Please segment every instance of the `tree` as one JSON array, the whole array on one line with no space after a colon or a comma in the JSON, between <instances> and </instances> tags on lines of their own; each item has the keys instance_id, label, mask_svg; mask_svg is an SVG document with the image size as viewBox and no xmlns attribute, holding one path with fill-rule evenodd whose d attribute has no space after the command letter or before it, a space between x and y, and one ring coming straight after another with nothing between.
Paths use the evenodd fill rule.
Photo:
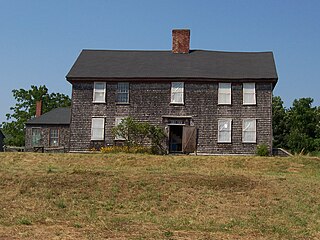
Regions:
<instances>
[{"instance_id":1,"label":"tree","mask_svg":"<svg viewBox=\"0 0 320 240\"><path fill-rule=\"evenodd\" d=\"M17 90L17 89L12 90L13 96L17 102L14 107L11 107L10 110L14 112L6 114L7 122L2 122L2 129L6 136L5 145L24 146L25 140L25 123L30 119L35 116L36 110L36 101L42 100L42 113L45 113L55 108L60 107L66 107L71 105L71 101L69 96L63 94L57 93L48 93L48 88L44 85L40 85L39 87L32 85L29 90L21 89Z\"/></svg>"},{"instance_id":2,"label":"tree","mask_svg":"<svg viewBox=\"0 0 320 240\"><path fill-rule=\"evenodd\" d=\"M319 134L320 130L319 128L320 116L319 111L317 107L312 107L313 98L302 98L300 99L295 99L292 107L288 110L287 115L287 125L289 129L289 132L286 136L287 145L293 152L297 153L302 152L306 152L304 153L315 151L320 149L319 141L320 137Z\"/></svg>"},{"instance_id":3,"label":"tree","mask_svg":"<svg viewBox=\"0 0 320 240\"><path fill-rule=\"evenodd\" d=\"M285 138L287 133L288 133L287 122L287 115L286 110L283 105L283 102L279 96L273 96L272 103L272 111L273 117L272 115L273 135L273 145L274 147L278 147L287 148L287 146Z\"/></svg>"}]
</instances>

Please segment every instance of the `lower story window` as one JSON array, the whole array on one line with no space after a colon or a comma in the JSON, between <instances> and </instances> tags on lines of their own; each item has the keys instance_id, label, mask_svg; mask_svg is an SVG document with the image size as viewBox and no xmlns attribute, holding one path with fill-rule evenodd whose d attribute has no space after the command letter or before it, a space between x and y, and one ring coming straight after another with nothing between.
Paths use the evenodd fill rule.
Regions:
<instances>
[{"instance_id":1,"label":"lower story window","mask_svg":"<svg viewBox=\"0 0 320 240\"><path fill-rule=\"evenodd\" d=\"M116 117L115 120L115 126L118 126L121 122L122 124L122 120L123 120L127 117ZM120 140L121 141L126 140L126 138L122 136L116 135L115 136L115 140Z\"/></svg>"},{"instance_id":2,"label":"lower story window","mask_svg":"<svg viewBox=\"0 0 320 240\"><path fill-rule=\"evenodd\" d=\"M41 129L39 128L32 128L32 146L39 146L41 143Z\"/></svg>"},{"instance_id":3,"label":"lower story window","mask_svg":"<svg viewBox=\"0 0 320 240\"><path fill-rule=\"evenodd\" d=\"M243 119L243 124L242 141L245 143L256 143L256 119Z\"/></svg>"},{"instance_id":4,"label":"lower story window","mask_svg":"<svg viewBox=\"0 0 320 240\"><path fill-rule=\"evenodd\" d=\"M91 140L104 140L104 120L106 119L99 117L94 117L96 118L92 118L91 135Z\"/></svg>"},{"instance_id":5,"label":"lower story window","mask_svg":"<svg viewBox=\"0 0 320 240\"><path fill-rule=\"evenodd\" d=\"M218 142L221 143L231 143L231 126L232 120L230 119L219 119L218 122Z\"/></svg>"},{"instance_id":6,"label":"lower story window","mask_svg":"<svg viewBox=\"0 0 320 240\"><path fill-rule=\"evenodd\" d=\"M59 130L57 129L50 129L50 140L49 138L50 147L58 147L59 145Z\"/></svg>"}]
</instances>

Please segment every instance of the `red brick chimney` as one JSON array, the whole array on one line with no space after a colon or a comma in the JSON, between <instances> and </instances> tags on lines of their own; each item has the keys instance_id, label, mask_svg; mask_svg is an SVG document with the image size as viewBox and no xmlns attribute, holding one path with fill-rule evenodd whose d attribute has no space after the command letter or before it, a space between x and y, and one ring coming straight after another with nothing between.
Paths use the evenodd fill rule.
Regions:
<instances>
[{"instance_id":1,"label":"red brick chimney","mask_svg":"<svg viewBox=\"0 0 320 240\"><path fill-rule=\"evenodd\" d=\"M172 52L175 53L189 53L190 47L190 30L188 29L176 29L172 30Z\"/></svg>"},{"instance_id":2,"label":"red brick chimney","mask_svg":"<svg viewBox=\"0 0 320 240\"><path fill-rule=\"evenodd\" d=\"M42 100L38 101L36 101L36 117L38 117L42 115Z\"/></svg>"}]
</instances>

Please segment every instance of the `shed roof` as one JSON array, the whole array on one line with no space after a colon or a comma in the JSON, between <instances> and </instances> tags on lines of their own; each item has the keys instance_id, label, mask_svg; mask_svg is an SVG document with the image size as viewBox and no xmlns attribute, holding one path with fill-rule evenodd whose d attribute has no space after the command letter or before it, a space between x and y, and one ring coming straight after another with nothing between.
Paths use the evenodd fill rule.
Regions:
<instances>
[{"instance_id":1,"label":"shed roof","mask_svg":"<svg viewBox=\"0 0 320 240\"><path fill-rule=\"evenodd\" d=\"M269 79L277 81L277 74L273 54L272 52L229 52L196 50L191 50L189 54L175 54L170 51L133 51L111 50L83 50L69 72L66 77L68 81L107 78L144 78L148 79L157 78L188 78L199 79L203 78L236 80L237 79Z\"/></svg>"},{"instance_id":2,"label":"shed roof","mask_svg":"<svg viewBox=\"0 0 320 240\"><path fill-rule=\"evenodd\" d=\"M65 108L60 107L62 108L57 108L50 111L38 117L33 118L27 121L26 124L27 125L40 125L44 124L53 125L66 125L70 124L71 114L71 108L69 107L63 107Z\"/></svg>"}]
</instances>

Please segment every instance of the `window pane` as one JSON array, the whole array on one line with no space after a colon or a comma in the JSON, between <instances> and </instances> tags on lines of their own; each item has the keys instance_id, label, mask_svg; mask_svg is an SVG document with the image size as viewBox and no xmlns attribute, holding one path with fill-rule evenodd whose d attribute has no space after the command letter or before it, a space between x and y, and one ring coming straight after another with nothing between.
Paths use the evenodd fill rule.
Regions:
<instances>
[{"instance_id":1,"label":"window pane","mask_svg":"<svg viewBox=\"0 0 320 240\"><path fill-rule=\"evenodd\" d=\"M218 142L225 142L230 143L231 141L231 119L220 119L222 120L218 120Z\"/></svg>"},{"instance_id":2,"label":"window pane","mask_svg":"<svg viewBox=\"0 0 320 240\"><path fill-rule=\"evenodd\" d=\"M254 119L244 119L243 122L243 142L248 142L255 143L256 141L256 120Z\"/></svg>"},{"instance_id":3,"label":"window pane","mask_svg":"<svg viewBox=\"0 0 320 240\"><path fill-rule=\"evenodd\" d=\"M93 101L96 102L105 102L106 83L95 82L94 84L93 97Z\"/></svg>"},{"instance_id":4,"label":"window pane","mask_svg":"<svg viewBox=\"0 0 320 240\"><path fill-rule=\"evenodd\" d=\"M174 103L183 103L184 101L184 83L182 82L172 82L171 85L171 102Z\"/></svg>"},{"instance_id":5,"label":"window pane","mask_svg":"<svg viewBox=\"0 0 320 240\"><path fill-rule=\"evenodd\" d=\"M59 133L58 129L50 129L50 137L49 142L50 146L55 146L55 147L59 146Z\"/></svg>"},{"instance_id":6,"label":"window pane","mask_svg":"<svg viewBox=\"0 0 320 240\"><path fill-rule=\"evenodd\" d=\"M243 104L256 104L255 89L255 83L243 83Z\"/></svg>"},{"instance_id":7,"label":"window pane","mask_svg":"<svg viewBox=\"0 0 320 240\"><path fill-rule=\"evenodd\" d=\"M92 140L104 140L104 118L92 118L92 122L91 137Z\"/></svg>"},{"instance_id":8,"label":"window pane","mask_svg":"<svg viewBox=\"0 0 320 240\"><path fill-rule=\"evenodd\" d=\"M115 120L115 126L117 126L121 123L124 118L127 118L125 117L116 117ZM116 135L115 138L115 140L126 140L126 139L118 135Z\"/></svg>"},{"instance_id":9,"label":"window pane","mask_svg":"<svg viewBox=\"0 0 320 240\"><path fill-rule=\"evenodd\" d=\"M41 130L36 128L33 128L32 131L32 146L39 146L41 142Z\"/></svg>"},{"instance_id":10,"label":"window pane","mask_svg":"<svg viewBox=\"0 0 320 240\"><path fill-rule=\"evenodd\" d=\"M117 90L117 102L120 103L129 103L129 83L124 83L120 82L122 83L118 83Z\"/></svg>"},{"instance_id":11,"label":"window pane","mask_svg":"<svg viewBox=\"0 0 320 240\"><path fill-rule=\"evenodd\" d=\"M105 83L95 83L95 89L98 90L104 90L105 88Z\"/></svg>"},{"instance_id":12,"label":"window pane","mask_svg":"<svg viewBox=\"0 0 320 240\"><path fill-rule=\"evenodd\" d=\"M218 94L218 104L231 104L231 83L219 83Z\"/></svg>"}]
</instances>

